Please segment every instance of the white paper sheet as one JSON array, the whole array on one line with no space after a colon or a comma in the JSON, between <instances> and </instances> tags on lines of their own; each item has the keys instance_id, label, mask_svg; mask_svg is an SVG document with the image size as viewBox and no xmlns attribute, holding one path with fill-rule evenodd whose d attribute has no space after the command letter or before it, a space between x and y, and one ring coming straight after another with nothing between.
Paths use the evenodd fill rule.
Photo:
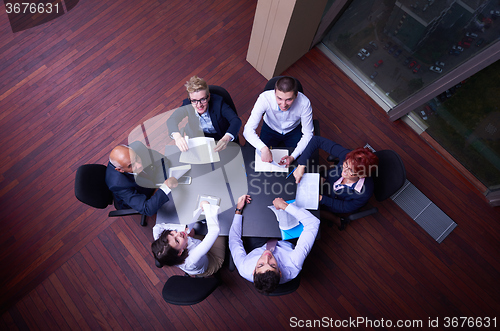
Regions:
<instances>
[{"instance_id":1,"label":"white paper sheet","mask_svg":"<svg viewBox=\"0 0 500 331\"><path fill-rule=\"evenodd\" d=\"M186 136L185 138L188 145L188 151L181 153L179 161L183 163L196 164L203 164L208 163L219 162L220 160L218 152L214 152L215 145L215 141L213 138L205 137L200 137L190 138Z\"/></svg>"},{"instance_id":2,"label":"white paper sheet","mask_svg":"<svg viewBox=\"0 0 500 331\"><path fill-rule=\"evenodd\" d=\"M302 176L301 180L297 186L296 197L296 205L303 208L308 209L312 209L317 210L319 203L319 183L320 177L318 173L306 173Z\"/></svg>"},{"instance_id":3,"label":"white paper sheet","mask_svg":"<svg viewBox=\"0 0 500 331\"><path fill-rule=\"evenodd\" d=\"M299 222L295 217L284 210L280 209L279 210L274 207L274 205L268 206L268 208L272 210L275 213L280 229L284 230L288 230L298 225L300 223Z\"/></svg>"},{"instance_id":4,"label":"white paper sheet","mask_svg":"<svg viewBox=\"0 0 500 331\"><path fill-rule=\"evenodd\" d=\"M271 152L274 160L270 163L261 161L261 155L260 151L256 149L255 158L255 172L288 172L288 167L285 165L279 165L278 163L283 156L288 156L288 150L284 149L272 149Z\"/></svg>"}]
</instances>

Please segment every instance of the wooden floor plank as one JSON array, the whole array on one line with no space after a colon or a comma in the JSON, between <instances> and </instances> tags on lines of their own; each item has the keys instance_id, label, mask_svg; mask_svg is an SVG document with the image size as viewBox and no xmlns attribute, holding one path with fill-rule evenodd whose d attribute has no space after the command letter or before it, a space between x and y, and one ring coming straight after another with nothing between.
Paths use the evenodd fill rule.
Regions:
<instances>
[{"instance_id":1,"label":"wooden floor plank","mask_svg":"<svg viewBox=\"0 0 500 331\"><path fill-rule=\"evenodd\" d=\"M84 262L83 258L80 254L76 254L75 259L70 260L63 268L66 267L68 277L77 290L78 294L83 298L88 309L91 311L92 315L98 323L100 328L105 329L119 329L120 327L119 323L112 314L110 314L106 304L102 298L102 292L98 292L84 271L84 268L88 268L88 265ZM77 258L81 263L77 263Z\"/></svg>"},{"instance_id":2,"label":"wooden floor plank","mask_svg":"<svg viewBox=\"0 0 500 331\"><path fill-rule=\"evenodd\" d=\"M79 255L75 260L83 269L83 273L89 279L89 284L92 288L88 288L89 294L93 297L95 302L103 302L98 306L102 308L102 312L111 317L106 319L113 325L113 319L120 323L118 328L125 329L129 329L132 327L128 322L128 316L124 314L120 307L120 302L117 300L120 296L113 288L106 274L100 266L98 262L102 257L99 255L94 255L90 252L97 252L93 243L89 243L86 248L81 250L82 255L80 260ZM86 269L86 265L89 265L90 269Z\"/></svg>"},{"instance_id":3,"label":"wooden floor plank","mask_svg":"<svg viewBox=\"0 0 500 331\"><path fill-rule=\"evenodd\" d=\"M36 308L34 309L32 300L27 295L16 305L26 324L28 325L29 329L42 329L43 327L47 328L42 317L40 315Z\"/></svg>"},{"instance_id":4,"label":"wooden floor plank","mask_svg":"<svg viewBox=\"0 0 500 331\"><path fill-rule=\"evenodd\" d=\"M35 289L30 292L29 296L33 302L33 306L29 308L31 312L37 310L42 317L36 319L36 323L41 330L46 329L55 330L59 329L58 324L51 314L47 306L48 306L41 297L36 289Z\"/></svg>"},{"instance_id":5,"label":"wooden floor plank","mask_svg":"<svg viewBox=\"0 0 500 331\"><path fill-rule=\"evenodd\" d=\"M49 277L48 281L43 284L45 290L48 294L63 318L65 323L73 330L80 330L79 322L76 319L74 314L76 314L78 319L81 316L74 307L67 296L63 298L60 294L65 295L64 288L61 287L56 275L54 273ZM72 307L69 307L68 304Z\"/></svg>"},{"instance_id":6,"label":"wooden floor plank","mask_svg":"<svg viewBox=\"0 0 500 331\"><path fill-rule=\"evenodd\" d=\"M18 307L13 307L8 311L10 312L3 314L6 315L3 319L6 323L9 330L28 330L28 327L22 316L17 308Z\"/></svg>"},{"instance_id":7,"label":"wooden floor plank","mask_svg":"<svg viewBox=\"0 0 500 331\"><path fill-rule=\"evenodd\" d=\"M95 260L99 264L100 270L98 270L99 279L103 282L103 290L110 295L112 301L115 302L121 313L132 329L133 328L139 328L141 324L136 315L140 311L135 302L131 297L128 291L130 287L129 283L125 281L119 269L103 243L102 240L107 240L102 234L99 239L94 240L90 246L90 243L87 247ZM118 270L118 272L109 272L109 270Z\"/></svg>"}]
</instances>

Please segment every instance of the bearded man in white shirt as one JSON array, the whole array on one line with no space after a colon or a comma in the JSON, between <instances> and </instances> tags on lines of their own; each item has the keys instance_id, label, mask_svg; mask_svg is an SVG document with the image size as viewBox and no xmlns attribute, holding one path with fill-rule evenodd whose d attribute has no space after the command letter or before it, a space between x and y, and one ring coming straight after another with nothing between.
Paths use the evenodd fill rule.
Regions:
<instances>
[{"instance_id":1,"label":"bearded man in white shirt","mask_svg":"<svg viewBox=\"0 0 500 331\"><path fill-rule=\"evenodd\" d=\"M243 134L246 140L261 153L261 158L263 162L273 162L272 155L269 147L277 147L280 143L287 147L296 147L291 155L275 161L288 166L300 155L307 145L313 134L313 129L312 109L309 99L302 93L298 91L298 82L292 77L284 76L277 80L275 86L274 90L265 91L259 95L249 118L244 128ZM262 117L264 119L259 138L256 131Z\"/></svg>"}]
</instances>

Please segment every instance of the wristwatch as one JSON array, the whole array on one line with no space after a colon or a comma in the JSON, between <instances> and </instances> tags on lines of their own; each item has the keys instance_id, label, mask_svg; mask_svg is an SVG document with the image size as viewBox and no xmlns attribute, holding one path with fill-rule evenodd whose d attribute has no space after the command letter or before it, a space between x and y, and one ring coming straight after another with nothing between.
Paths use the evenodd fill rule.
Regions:
<instances>
[{"instance_id":1,"label":"wristwatch","mask_svg":"<svg viewBox=\"0 0 500 331\"><path fill-rule=\"evenodd\" d=\"M240 209L236 208L235 210L235 214L238 213L238 214L242 214L242 209Z\"/></svg>"}]
</instances>

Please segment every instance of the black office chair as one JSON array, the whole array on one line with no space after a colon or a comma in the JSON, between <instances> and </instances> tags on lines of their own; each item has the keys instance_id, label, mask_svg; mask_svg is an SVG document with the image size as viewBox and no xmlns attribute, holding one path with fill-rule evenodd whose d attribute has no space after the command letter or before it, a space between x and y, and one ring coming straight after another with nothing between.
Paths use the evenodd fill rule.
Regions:
<instances>
[{"instance_id":1,"label":"black office chair","mask_svg":"<svg viewBox=\"0 0 500 331\"><path fill-rule=\"evenodd\" d=\"M373 177L374 183L374 195L377 201L383 201L395 194L404 184L406 180L406 173L404 165L399 155L394 150L382 150L374 153L379 159L379 163L377 171ZM338 230L344 230L351 221L377 213L378 209L367 204L359 210L348 215L344 215L340 217L341 223Z\"/></svg>"},{"instance_id":2,"label":"black office chair","mask_svg":"<svg viewBox=\"0 0 500 331\"><path fill-rule=\"evenodd\" d=\"M216 94L222 97L225 103L231 107L237 115L237 111L233 101L228 91L224 88L220 86L214 85L209 85L209 90L210 94Z\"/></svg>"},{"instance_id":3,"label":"black office chair","mask_svg":"<svg viewBox=\"0 0 500 331\"><path fill-rule=\"evenodd\" d=\"M162 291L162 295L165 301L171 304L178 305L193 305L202 301L210 295L221 283L219 275L215 273L214 277L192 277L186 274L185 276L175 275L170 277L165 284Z\"/></svg>"},{"instance_id":4,"label":"black office chair","mask_svg":"<svg viewBox=\"0 0 500 331\"><path fill-rule=\"evenodd\" d=\"M77 170L75 178L75 196L80 201L95 208L104 209L109 205L113 204L113 195L105 183L106 166L101 164L86 164L80 166ZM133 215L139 214L135 209L118 209L109 212L108 217L115 217ZM146 227L146 215L141 215L141 225Z\"/></svg>"}]
</instances>

